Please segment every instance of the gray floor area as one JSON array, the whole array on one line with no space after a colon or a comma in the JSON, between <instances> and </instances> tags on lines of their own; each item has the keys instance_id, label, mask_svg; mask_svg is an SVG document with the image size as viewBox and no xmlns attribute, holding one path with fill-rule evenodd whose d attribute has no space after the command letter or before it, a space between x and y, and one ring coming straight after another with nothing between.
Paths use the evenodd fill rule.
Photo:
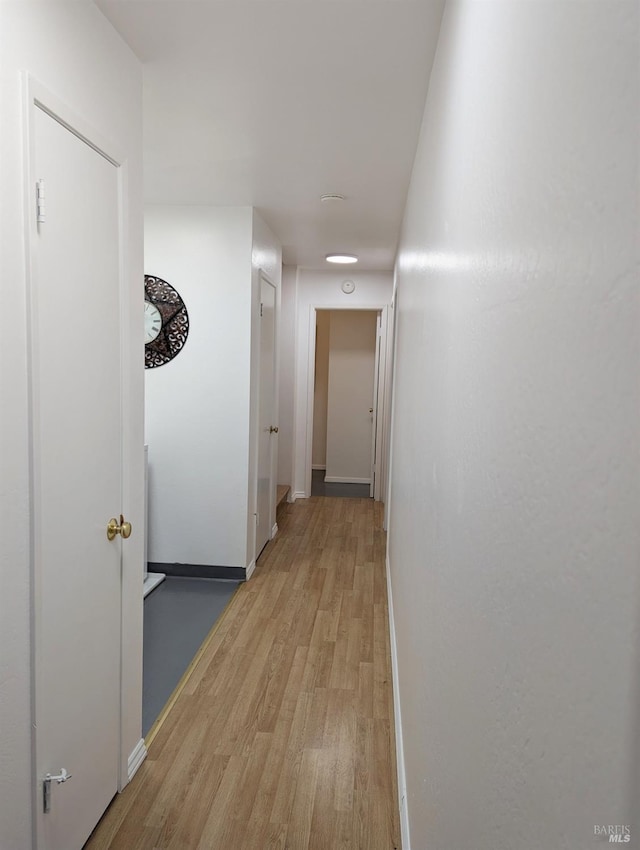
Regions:
<instances>
[{"instance_id":1,"label":"gray floor area","mask_svg":"<svg viewBox=\"0 0 640 850\"><path fill-rule=\"evenodd\" d=\"M368 484L325 483L324 480L325 470L312 470L312 483L311 496L325 496L355 498L370 498L369 492L370 488Z\"/></svg>"},{"instance_id":2,"label":"gray floor area","mask_svg":"<svg viewBox=\"0 0 640 850\"><path fill-rule=\"evenodd\" d=\"M147 734L206 636L220 615L236 589L238 582L223 580L169 577L150 593L144 601L143 686L143 736Z\"/></svg>"}]
</instances>

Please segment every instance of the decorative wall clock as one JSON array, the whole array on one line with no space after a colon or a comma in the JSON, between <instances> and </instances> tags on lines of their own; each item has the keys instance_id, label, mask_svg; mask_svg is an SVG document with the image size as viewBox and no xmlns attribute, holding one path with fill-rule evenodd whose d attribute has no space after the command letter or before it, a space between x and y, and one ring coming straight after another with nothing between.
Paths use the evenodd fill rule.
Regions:
<instances>
[{"instance_id":1,"label":"decorative wall clock","mask_svg":"<svg viewBox=\"0 0 640 850\"><path fill-rule=\"evenodd\" d=\"M154 368L168 363L181 351L187 339L189 328L189 318L184 302L174 287L161 278L145 274L145 368Z\"/></svg>"}]
</instances>

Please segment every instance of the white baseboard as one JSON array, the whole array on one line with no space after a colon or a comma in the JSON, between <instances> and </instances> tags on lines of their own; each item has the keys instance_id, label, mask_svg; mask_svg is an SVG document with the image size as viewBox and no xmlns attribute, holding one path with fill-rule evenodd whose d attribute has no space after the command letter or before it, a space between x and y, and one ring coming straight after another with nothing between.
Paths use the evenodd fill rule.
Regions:
<instances>
[{"instance_id":1,"label":"white baseboard","mask_svg":"<svg viewBox=\"0 0 640 850\"><path fill-rule=\"evenodd\" d=\"M131 781L133 777L147 756L147 751L144 739L142 737L129 756L127 768L128 780Z\"/></svg>"},{"instance_id":2,"label":"white baseboard","mask_svg":"<svg viewBox=\"0 0 640 850\"><path fill-rule=\"evenodd\" d=\"M255 570L256 566L256 564L255 559L247 566L246 571L246 580L250 580L249 579Z\"/></svg>"},{"instance_id":3,"label":"white baseboard","mask_svg":"<svg viewBox=\"0 0 640 850\"><path fill-rule=\"evenodd\" d=\"M274 523L274 524L271 531L271 539L274 539L278 531L278 527L277 523Z\"/></svg>"},{"instance_id":4,"label":"white baseboard","mask_svg":"<svg viewBox=\"0 0 640 850\"><path fill-rule=\"evenodd\" d=\"M326 469L326 465L324 464L312 464L312 469L315 470L324 470Z\"/></svg>"},{"instance_id":5,"label":"white baseboard","mask_svg":"<svg viewBox=\"0 0 640 850\"><path fill-rule=\"evenodd\" d=\"M397 650L389 560L387 552L386 561L386 570L390 639L390 649L392 669L392 682L394 706L395 736L399 808L401 832L401 845L404 850L410 850L410 837L407 802L406 778L404 756L398 673L398 665Z\"/></svg>"},{"instance_id":6,"label":"white baseboard","mask_svg":"<svg viewBox=\"0 0 640 850\"><path fill-rule=\"evenodd\" d=\"M299 498L307 498L307 495L305 491L295 491L292 495L292 502L294 502Z\"/></svg>"},{"instance_id":7,"label":"white baseboard","mask_svg":"<svg viewBox=\"0 0 640 850\"><path fill-rule=\"evenodd\" d=\"M143 599L144 598L161 583L165 580L167 574L161 573L147 573L144 579Z\"/></svg>"},{"instance_id":8,"label":"white baseboard","mask_svg":"<svg viewBox=\"0 0 640 850\"><path fill-rule=\"evenodd\" d=\"M354 478L350 477L330 476L325 476L324 481L327 483L341 483L364 484L370 484L372 479L368 478Z\"/></svg>"}]
</instances>

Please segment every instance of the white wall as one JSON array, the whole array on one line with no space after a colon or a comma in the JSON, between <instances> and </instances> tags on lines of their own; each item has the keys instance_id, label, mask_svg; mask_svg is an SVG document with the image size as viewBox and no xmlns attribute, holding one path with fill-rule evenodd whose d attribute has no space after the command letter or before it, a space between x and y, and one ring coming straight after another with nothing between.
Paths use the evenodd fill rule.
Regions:
<instances>
[{"instance_id":1,"label":"white wall","mask_svg":"<svg viewBox=\"0 0 640 850\"><path fill-rule=\"evenodd\" d=\"M327 309L377 309L389 303L392 295L393 277L391 272L358 272L351 270L314 270L298 269L297 290L294 392L295 396L294 409L295 415L293 449L294 462L293 475L293 497L308 497L310 493L310 481L307 477L307 465L311 463L312 434L313 428L309 389L313 366L313 350L310 346L310 339L313 340L315 324L314 308ZM351 278L356 284L355 292L348 295L341 291L341 282Z\"/></svg>"},{"instance_id":2,"label":"white wall","mask_svg":"<svg viewBox=\"0 0 640 850\"><path fill-rule=\"evenodd\" d=\"M145 272L165 279L178 290L188 310L190 327L187 342L174 361L146 372L146 439L149 445L149 558L150 562L246 567L250 421L252 208L244 207L162 206L145 207Z\"/></svg>"},{"instance_id":3,"label":"white wall","mask_svg":"<svg viewBox=\"0 0 640 850\"><path fill-rule=\"evenodd\" d=\"M541 846L577 850L594 843L594 824L629 824L638 813L639 709L640 400L640 315L638 273L638 140L639 136L638 5L632 2L526 3L460 1L446 9L409 194L398 259L398 329L396 355L389 552L394 606L412 850L539 850Z\"/></svg>"},{"instance_id":4,"label":"white wall","mask_svg":"<svg viewBox=\"0 0 640 850\"><path fill-rule=\"evenodd\" d=\"M314 385L312 463L314 467L322 468L326 466L328 396L329 384L329 352L331 311L320 311L316 312L315 376Z\"/></svg>"},{"instance_id":5,"label":"white wall","mask_svg":"<svg viewBox=\"0 0 640 850\"><path fill-rule=\"evenodd\" d=\"M280 318L278 329L279 363L279 390L278 483L291 486L292 481L293 455L294 406L295 321L296 317L296 289L297 267L283 265L282 270L281 303Z\"/></svg>"},{"instance_id":6,"label":"white wall","mask_svg":"<svg viewBox=\"0 0 640 850\"><path fill-rule=\"evenodd\" d=\"M27 345L26 329L25 202L22 125L23 111L21 72L28 71L105 137L113 140L128 156L129 209L127 219L127 236L130 248L128 270L131 281L132 325L124 330L125 343L142 352L142 219L141 116L142 79L138 62L93 4L72 2L41 3L5 2L0 3L0 230L2 234L0 283L6 320L0 339L0 504L4 523L0 583L0 845L8 850L31 847L30 708L30 595ZM123 753L126 758L141 738L142 535L132 536L127 554L137 566L123 571L123 634L130 651L123 659ZM125 458L129 475L125 488L123 509L135 528L143 526L143 427L142 404L143 368L130 377L125 390L132 417L125 439ZM73 332L73 323L85 320L80 304L64 332Z\"/></svg>"},{"instance_id":7,"label":"white wall","mask_svg":"<svg viewBox=\"0 0 640 850\"><path fill-rule=\"evenodd\" d=\"M368 484L371 480L372 464L373 418L369 411L373 406L375 362L377 327L377 313L370 311L330 311L330 332L326 437L326 480Z\"/></svg>"}]
</instances>

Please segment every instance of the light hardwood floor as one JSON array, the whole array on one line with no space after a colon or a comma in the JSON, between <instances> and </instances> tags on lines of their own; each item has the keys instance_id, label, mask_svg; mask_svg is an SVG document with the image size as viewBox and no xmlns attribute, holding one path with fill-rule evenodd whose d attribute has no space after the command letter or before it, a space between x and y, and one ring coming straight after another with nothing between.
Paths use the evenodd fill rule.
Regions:
<instances>
[{"instance_id":1,"label":"light hardwood floor","mask_svg":"<svg viewBox=\"0 0 640 850\"><path fill-rule=\"evenodd\" d=\"M115 799L86 846L86 850L307 850L390 850L400 847L396 779L393 713L381 505L370 500L316 497L283 506L279 513L279 534L264 550L252 579L238 589L214 634L149 748L149 755L130 785Z\"/></svg>"}]
</instances>

